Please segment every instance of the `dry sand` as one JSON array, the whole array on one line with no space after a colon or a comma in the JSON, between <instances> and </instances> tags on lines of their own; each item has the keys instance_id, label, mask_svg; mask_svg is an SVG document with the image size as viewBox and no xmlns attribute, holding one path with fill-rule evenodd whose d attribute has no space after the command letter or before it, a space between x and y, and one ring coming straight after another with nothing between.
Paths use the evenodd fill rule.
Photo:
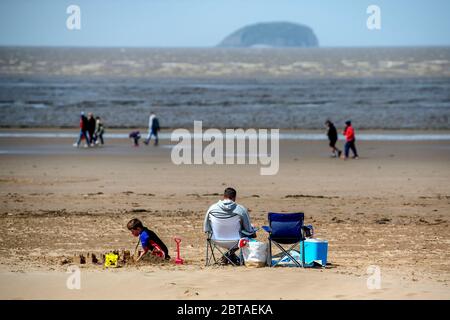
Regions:
<instances>
[{"instance_id":1,"label":"dry sand","mask_svg":"<svg viewBox=\"0 0 450 320\"><path fill-rule=\"evenodd\" d=\"M163 299L450 299L450 232L449 225L450 203L450 142L358 142L361 159L345 161L330 158L326 143L322 141L282 141L280 148L280 172L274 176L259 176L259 167L254 165L190 166L175 166L170 160L170 149L163 146L132 148L130 141L112 140L105 147L92 149L74 149L69 139L0 138L0 173L0 299L78 299L82 298ZM205 210L220 198L219 194L230 184L238 190L238 202L249 208L253 224L257 226L266 225L268 211L292 212L304 211L305 223L314 225L317 237L329 240L329 267L322 269L204 267L205 243L202 227ZM68 290L66 286L68 264L60 264L65 258L77 253L100 253L115 249L134 249L136 241L125 228L126 222L133 217L139 217L164 240L173 256L175 247L174 236L182 237L182 256L186 261L185 265L147 263L104 271L101 266L81 265L81 290ZM371 265L380 266L382 277L381 290L367 289L367 268ZM260 230L257 237L263 241L267 236Z\"/></svg>"}]
</instances>

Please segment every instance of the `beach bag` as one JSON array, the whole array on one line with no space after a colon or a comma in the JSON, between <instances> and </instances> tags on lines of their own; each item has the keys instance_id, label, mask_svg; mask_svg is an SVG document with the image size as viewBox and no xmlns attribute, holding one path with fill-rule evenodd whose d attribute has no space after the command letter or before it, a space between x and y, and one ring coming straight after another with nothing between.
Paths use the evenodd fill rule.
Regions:
<instances>
[{"instance_id":1,"label":"beach bag","mask_svg":"<svg viewBox=\"0 0 450 320\"><path fill-rule=\"evenodd\" d=\"M266 265L267 255L267 244L256 240L250 239L252 240L247 241L242 248L242 252L244 260L245 266L250 267L263 267Z\"/></svg>"}]
</instances>

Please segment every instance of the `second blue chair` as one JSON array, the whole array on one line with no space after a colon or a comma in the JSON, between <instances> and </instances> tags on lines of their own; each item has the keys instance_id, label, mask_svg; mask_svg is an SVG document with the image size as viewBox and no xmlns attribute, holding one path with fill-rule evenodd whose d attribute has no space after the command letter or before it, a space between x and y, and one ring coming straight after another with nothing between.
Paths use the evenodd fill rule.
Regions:
<instances>
[{"instance_id":1,"label":"second blue chair","mask_svg":"<svg viewBox=\"0 0 450 320\"><path fill-rule=\"evenodd\" d=\"M284 257L288 257L297 267L302 267L305 265L304 252L304 242L305 238L303 230L304 213L279 213L269 212L268 215L269 226L263 226L262 228L269 233L269 266L274 267L282 261ZM281 250L282 255L278 261L272 264L272 243ZM293 248L301 248L301 252L299 252L301 259L301 263L291 255L292 250L299 251ZM284 249L283 245L290 245L288 249Z\"/></svg>"}]
</instances>

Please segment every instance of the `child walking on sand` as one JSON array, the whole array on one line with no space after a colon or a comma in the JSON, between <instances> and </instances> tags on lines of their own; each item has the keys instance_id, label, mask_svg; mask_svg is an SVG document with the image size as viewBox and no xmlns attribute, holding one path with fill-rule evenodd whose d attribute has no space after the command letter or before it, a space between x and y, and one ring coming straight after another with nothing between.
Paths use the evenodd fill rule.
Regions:
<instances>
[{"instance_id":1,"label":"child walking on sand","mask_svg":"<svg viewBox=\"0 0 450 320\"><path fill-rule=\"evenodd\" d=\"M128 222L127 227L131 232L134 237L139 237L143 250L144 250L141 254L137 259L136 262L141 260L144 255L149 251L154 255L158 256L165 259L165 260L169 260L170 258L167 247L157 235L152 231L145 227L139 219L135 218Z\"/></svg>"}]
</instances>

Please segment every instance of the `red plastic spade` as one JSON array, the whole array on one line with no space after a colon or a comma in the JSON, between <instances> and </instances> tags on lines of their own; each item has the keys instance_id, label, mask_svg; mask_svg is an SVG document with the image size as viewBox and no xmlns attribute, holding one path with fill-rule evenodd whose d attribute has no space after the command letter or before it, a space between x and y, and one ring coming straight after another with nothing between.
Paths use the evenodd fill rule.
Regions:
<instances>
[{"instance_id":1,"label":"red plastic spade","mask_svg":"<svg viewBox=\"0 0 450 320\"><path fill-rule=\"evenodd\" d=\"M176 242L177 248L177 257L175 261L176 264L183 264L184 260L180 257L180 248L181 238L175 237L174 240Z\"/></svg>"}]
</instances>

